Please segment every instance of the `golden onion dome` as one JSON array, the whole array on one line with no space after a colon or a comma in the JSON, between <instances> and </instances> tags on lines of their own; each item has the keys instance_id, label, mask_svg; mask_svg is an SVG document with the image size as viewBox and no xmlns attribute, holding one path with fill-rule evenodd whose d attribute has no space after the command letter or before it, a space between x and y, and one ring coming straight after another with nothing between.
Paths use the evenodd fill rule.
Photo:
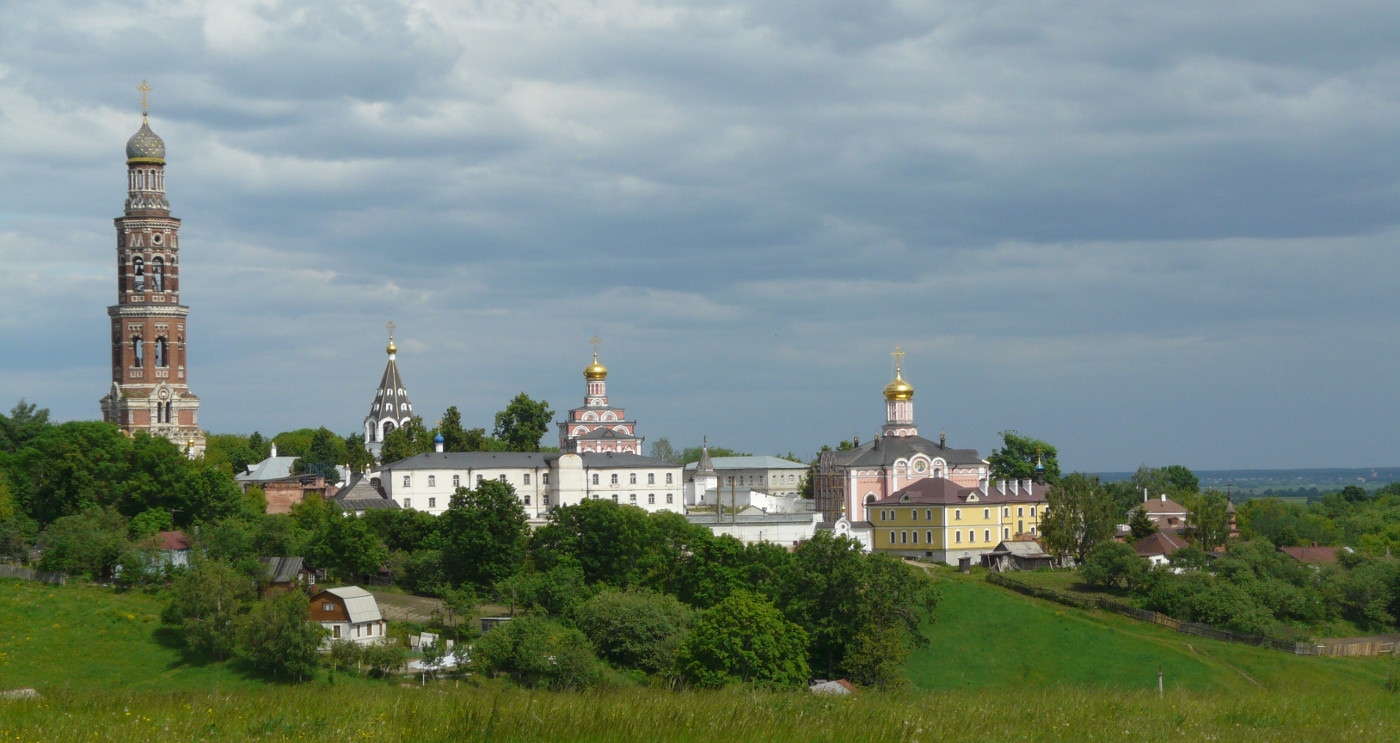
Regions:
<instances>
[{"instance_id":1,"label":"golden onion dome","mask_svg":"<svg viewBox=\"0 0 1400 743\"><path fill-rule=\"evenodd\" d=\"M592 363L584 368L583 373L587 380L602 380L606 378L608 372L607 368L598 362L597 354L595 351Z\"/></svg>"},{"instance_id":2,"label":"golden onion dome","mask_svg":"<svg viewBox=\"0 0 1400 743\"><path fill-rule=\"evenodd\" d=\"M386 348L386 353L391 355L396 354L397 350L397 346L391 338Z\"/></svg>"},{"instance_id":3,"label":"golden onion dome","mask_svg":"<svg viewBox=\"0 0 1400 743\"><path fill-rule=\"evenodd\" d=\"M895 379L886 386L883 391L885 398L891 401L902 400L911 400L914 394L914 390L913 386L903 379L897 370Z\"/></svg>"}]
</instances>

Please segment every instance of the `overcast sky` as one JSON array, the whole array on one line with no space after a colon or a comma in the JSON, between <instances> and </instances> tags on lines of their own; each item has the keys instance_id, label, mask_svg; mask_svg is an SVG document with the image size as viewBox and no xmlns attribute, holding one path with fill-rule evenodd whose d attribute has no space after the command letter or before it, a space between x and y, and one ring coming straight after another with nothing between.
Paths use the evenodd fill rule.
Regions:
<instances>
[{"instance_id":1,"label":"overcast sky","mask_svg":"<svg viewBox=\"0 0 1400 743\"><path fill-rule=\"evenodd\" d=\"M151 81L151 126L167 143L167 195L182 225L182 300L190 306L190 380L206 430L243 433L325 425L344 434L359 430L384 366L385 322L398 324L399 364L416 409L430 424L451 404L481 427L520 390L563 410L581 404L591 335L600 335L611 395L648 439L809 456L822 444L878 431L894 345L902 345L922 433L988 454L1008 428L1057 444L1065 469L1114 470L1178 462L1197 469L1398 465L1400 222L1400 7L1392 2L1009 2L528 0L49 2L0 3L0 408L26 397L62 418L95 419L109 383L106 307L115 301L114 225L125 197L124 144L140 125L138 83Z\"/></svg>"}]
</instances>

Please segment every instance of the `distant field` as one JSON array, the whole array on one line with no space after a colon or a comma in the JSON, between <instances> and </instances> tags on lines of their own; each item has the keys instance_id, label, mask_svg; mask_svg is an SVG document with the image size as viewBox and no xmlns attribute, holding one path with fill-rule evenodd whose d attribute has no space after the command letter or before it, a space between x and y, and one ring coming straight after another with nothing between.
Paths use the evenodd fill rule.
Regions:
<instances>
[{"instance_id":1,"label":"distant field","mask_svg":"<svg viewBox=\"0 0 1400 743\"><path fill-rule=\"evenodd\" d=\"M913 684L924 689L995 689L1011 680L1036 687L1067 685L1120 689L1156 689L1158 668L1162 667L1168 689L1236 692L1251 689L1346 689L1361 693L1380 690L1392 662L1390 658L1319 658L1294 656L1278 651L1181 635L1165 628L1100 611L1087 612L1029 597L987 583L978 576L962 576L950 571L940 575L943 600L930 630L931 645L914 653L906 667Z\"/></svg>"}]
</instances>

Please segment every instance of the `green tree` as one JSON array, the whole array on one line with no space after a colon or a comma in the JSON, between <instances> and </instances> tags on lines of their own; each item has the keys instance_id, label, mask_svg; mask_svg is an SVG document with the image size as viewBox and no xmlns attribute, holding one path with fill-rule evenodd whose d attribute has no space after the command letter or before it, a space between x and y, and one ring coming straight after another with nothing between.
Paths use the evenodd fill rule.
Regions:
<instances>
[{"instance_id":1,"label":"green tree","mask_svg":"<svg viewBox=\"0 0 1400 743\"><path fill-rule=\"evenodd\" d=\"M1228 499L1224 494L1213 490L1208 490L1188 499L1188 512L1187 521L1197 546L1208 551L1225 544L1229 536L1228 513Z\"/></svg>"},{"instance_id":2,"label":"green tree","mask_svg":"<svg viewBox=\"0 0 1400 743\"><path fill-rule=\"evenodd\" d=\"M547 569L564 562L574 561L582 570L587 584L604 583L619 587L641 584L651 571L658 548L658 536L648 515L638 508L616 504L610 501L589 499L575 505L556 507L550 514L548 523L534 532L531 539L531 553L538 568Z\"/></svg>"},{"instance_id":3,"label":"green tree","mask_svg":"<svg viewBox=\"0 0 1400 743\"><path fill-rule=\"evenodd\" d=\"M249 443L249 437L235 434L211 434L206 437L206 447L203 458L207 465L233 476L247 471L249 465L262 461L265 457Z\"/></svg>"},{"instance_id":4,"label":"green tree","mask_svg":"<svg viewBox=\"0 0 1400 743\"><path fill-rule=\"evenodd\" d=\"M334 670L348 669L362 662L364 653L360 644L350 640L342 639L331 642L329 656Z\"/></svg>"},{"instance_id":5,"label":"green tree","mask_svg":"<svg viewBox=\"0 0 1400 743\"><path fill-rule=\"evenodd\" d=\"M627 591L606 590L578 606L574 619L577 626L592 643L602 657L618 667L639 669L653 674L667 671L674 667L678 652L696 619L696 612L673 597L644 589L631 589Z\"/></svg>"},{"instance_id":6,"label":"green tree","mask_svg":"<svg viewBox=\"0 0 1400 743\"><path fill-rule=\"evenodd\" d=\"M447 577L455 585L470 584L485 589L517 572L524 560L529 529L524 512L511 484L492 480L480 482L475 490L459 489L452 497L448 508L439 518L439 532Z\"/></svg>"},{"instance_id":7,"label":"green tree","mask_svg":"<svg viewBox=\"0 0 1400 743\"><path fill-rule=\"evenodd\" d=\"M355 575L376 574L388 559L388 552L379 539L369 528L365 521L357 516L343 514L333 504L324 510L319 528L315 529L307 546L306 556L315 566L327 568L334 574L344 579L352 579Z\"/></svg>"},{"instance_id":8,"label":"green tree","mask_svg":"<svg viewBox=\"0 0 1400 743\"><path fill-rule=\"evenodd\" d=\"M281 432L273 437L272 443L276 445L279 457L304 457L309 453L312 441L317 430L310 428L302 428L291 431Z\"/></svg>"},{"instance_id":9,"label":"green tree","mask_svg":"<svg viewBox=\"0 0 1400 743\"><path fill-rule=\"evenodd\" d=\"M113 508L94 506L75 514L58 518L44 530L40 540L45 548L39 565L42 569L85 573L95 578L105 579L114 576L114 570L130 547L127 520Z\"/></svg>"},{"instance_id":10,"label":"green tree","mask_svg":"<svg viewBox=\"0 0 1400 743\"><path fill-rule=\"evenodd\" d=\"M1131 530L1131 536L1134 541L1138 541L1158 532L1158 528L1155 522L1147 515L1146 511L1141 508L1137 508L1132 511L1132 516L1129 522L1129 526Z\"/></svg>"},{"instance_id":11,"label":"green tree","mask_svg":"<svg viewBox=\"0 0 1400 743\"><path fill-rule=\"evenodd\" d=\"M402 645L381 643L368 646L362 649L362 660L371 673L376 676L383 678L398 670L404 665L405 649Z\"/></svg>"},{"instance_id":12,"label":"green tree","mask_svg":"<svg viewBox=\"0 0 1400 743\"><path fill-rule=\"evenodd\" d=\"M564 627L537 616L521 616L497 626L477 641L473 649L472 665L494 675L506 673L523 686L552 688L557 690L583 688L595 684L601 673L590 643L578 630Z\"/></svg>"},{"instance_id":13,"label":"green tree","mask_svg":"<svg viewBox=\"0 0 1400 743\"><path fill-rule=\"evenodd\" d=\"M185 644L194 651L225 658L235 650L235 634L239 618L246 612L256 596L256 584L244 573L222 561L197 559L193 570L181 572L172 582L170 603L162 614L163 621L178 628Z\"/></svg>"},{"instance_id":14,"label":"green tree","mask_svg":"<svg viewBox=\"0 0 1400 743\"><path fill-rule=\"evenodd\" d=\"M1141 584L1146 578L1148 566L1145 560L1137 555L1134 549L1129 545L1111 540L1093 546L1080 570L1081 577L1091 585L1121 586L1130 590Z\"/></svg>"},{"instance_id":15,"label":"green tree","mask_svg":"<svg viewBox=\"0 0 1400 743\"><path fill-rule=\"evenodd\" d=\"M24 447L32 440L36 438L49 427L49 410L37 408L35 404L29 404L21 398L8 415L0 414L0 453L12 453Z\"/></svg>"},{"instance_id":16,"label":"green tree","mask_svg":"<svg viewBox=\"0 0 1400 743\"><path fill-rule=\"evenodd\" d=\"M447 613L447 621L456 632L461 624L467 624L469 634L474 634L474 625L479 613L478 606L479 602L477 594L469 587L455 588L447 587L441 590L441 595L443 606Z\"/></svg>"},{"instance_id":17,"label":"green tree","mask_svg":"<svg viewBox=\"0 0 1400 743\"><path fill-rule=\"evenodd\" d=\"M498 601L509 606L512 616L518 607L531 607L549 616L566 617L571 615L575 607L587 599L591 592L584 580L583 572L575 562L564 561L544 571L535 570L519 572L494 584L494 592Z\"/></svg>"},{"instance_id":18,"label":"green tree","mask_svg":"<svg viewBox=\"0 0 1400 743\"><path fill-rule=\"evenodd\" d=\"M693 684L703 687L718 687L733 683L749 683L761 686L793 687L804 684L810 674L806 659L808 635L800 626L787 620L779 610L765 598L748 592L738 592L702 613L679 655L678 666L682 675Z\"/></svg>"},{"instance_id":19,"label":"green tree","mask_svg":"<svg viewBox=\"0 0 1400 743\"><path fill-rule=\"evenodd\" d=\"M692 446L682 450L679 463L686 464L699 461L704 447L700 446ZM744 452L723 447L713 446L709 446L709 452L712 457L735 457L750 456Z\"/></svg>"},{"instance_id":20,"label":"green tree","mask_svg":"<svg viewBox=\"0 0 1400 743\"><path fill-rule=\"evenodd\" d=\"M667 438L662 437L654 441L650 452L650 456L655 459L675 464L681 463L681 455L675 451Z\"/></svg>"},{"instance_id":21,"label":"green tree","mask_svg":"<svg viewBox=\"0 0 1400 743\"><path fill-rule=\"evenodd\" d=\"M1049 483L1058 481L1060 474L1056 448L1041 440L1020 435L1017 431L1002 431L1003 446L993 451L988 458L992 478L1005 480L1020 479L1033 479Z\"/></svg>"},{"instance_id":22,"label":"green tree","mask_svg":"<svg viewBox=\"0 0 1400 743\"><path fill-rule=\"evenodd\" d=\"M461 415L456 406L451 406L444 413L438 429L444 439L444 452L508 451L507 445L500 440L487 436L484 428L465 429L461 422Z\"/></svg>"},{"instance_id":23,"label":"green tree","mask_svg":"<svg viewBox=\"0 0 1400 743\"><path fill-rule=\"evenodd\" d=\"M272 594L253 604L249 612L240 618L237 636L239 654L257 669L271 672L276 676L286 675L300 681L314 675L318 650L328 633L324 628L309 621L309 602L307 597L298 591Z\"/></svg>"},{"instance_id":24,"label":"green tree","mask_svg":"<svg viewBox=\"0 0 1400 743\"><path fill-rule=\"evenodd\" d=\"M424 453L434 451L433 433L424 427L420 417L414 415L409 422L385 435L380 454L380 461L386 464L397 462Z\"/></svg>"},{"instance_id":25,"label":"green tree","mask_svg":"<svg viewBox=\"0 0 1400 743\"><path fill-rule=\"evenodd\" d=\"M293 464L293 474L310 473L321 475L329 485L340 483L340 477L336 469L337 465L345 463L348 459L344 440L323 426L314 431L307 449Z\"/></svg>"},{"instance_id":26,"label":"green tree","mask_svg":"<svg viewBox=\"0 0 1400 743\"><path fill-rule=\"evenodd\" d=\"M505 443L508 451L525 452L539 450L540 441L551 425L554 413L546 401L535 401L522 391L510 401L505 409L496 414L493 436Z\"/></svg>"},{"instance_id":27,"label":"green tree","mask_svg":"<svg viewBox=\"0 0 1400 743\"><path fill-rule=\"evenodd\" d=\"M351 476L365 472L375 465L375 457L367 450L363 433L356 433L344 438L344 444L346 455L345 463Z\"/></svg>"},{"instance_id":28,"label":"green tree","mask_svg":"<svg viewBox=\"0 0 1400 743\"><path fill-rule=\"evenodd\" d=\"M1180 465L1170 465L1160 468L1153 468L1142 464L1128 482L1138 497L1139 503L1144 489L1151 498L1165 494L1171 499L1181 502L1190 495L1194 495L1199 489L1199 480L1190 469Z\"/></svg>"},{"instance_id":29,"label":"green tree","mask_svg":"<svg viewBox=\"0 0 1400 743\"><path fill-rule=\"evenodd\" d=\"M1094 545L1112 539L1118 518L1114 504L1096 476L1076 472L1062 478L1047 492L1047 508L1041 523L1043 539L1049 549L1060 554L1073 554L1077 562L1083 562Z\"/></svg>"}]
</instances>

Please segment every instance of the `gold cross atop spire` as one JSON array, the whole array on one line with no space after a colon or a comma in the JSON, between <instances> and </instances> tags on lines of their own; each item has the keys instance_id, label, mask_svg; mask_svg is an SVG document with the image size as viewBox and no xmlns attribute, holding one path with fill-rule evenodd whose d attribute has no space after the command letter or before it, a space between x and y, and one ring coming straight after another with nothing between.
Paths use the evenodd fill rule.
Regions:
<instances>
[{"instance_id":1,"label":"gold cross atop spire","mask_svg":"<svg viewBox=\"0 0 1400 743\"><path fill-rule=\"evenodd\" d=\"M897 378L901 374L902 368L902 359L906 354L902 350L900 346L896 346L895 351L890 354L895 360L895 369Z\"/></svg>"},{"instance_id":2,"label":"gold cross atop spire","mask_svg":"<svg viewBox=\"0 0 1400 743\"><path fill-rule=\"evenodd\" d=\"M389 332L389 338L391 342L393 339L393 332L396 328L395 323L391 320L385 325Z\"/></svg>"},{"instance_id":3,"label":"gold cross atop spire","mask_svg":"<svg viewBox=\"0 0 1400 743\"><path fill-rule=\"evenodd\" d=\"M590 341L593 347L593 353L595 361L596 361L598 353L598 346L601 342L600 338L596 333Z\"/></svg>"},{"instance_id":4,"label":"gold cross atop spire","mask_svg":"<svg viewBox=\"0 0 1400 743\"><path fill-rule=\"evenodd\" d=\"M143 119L146 118L148 109L148 95L151 90L151 88L145 79L143 79L142 84L137 88L141 95L141 102Z\"/></svg>"}]
</instances>

